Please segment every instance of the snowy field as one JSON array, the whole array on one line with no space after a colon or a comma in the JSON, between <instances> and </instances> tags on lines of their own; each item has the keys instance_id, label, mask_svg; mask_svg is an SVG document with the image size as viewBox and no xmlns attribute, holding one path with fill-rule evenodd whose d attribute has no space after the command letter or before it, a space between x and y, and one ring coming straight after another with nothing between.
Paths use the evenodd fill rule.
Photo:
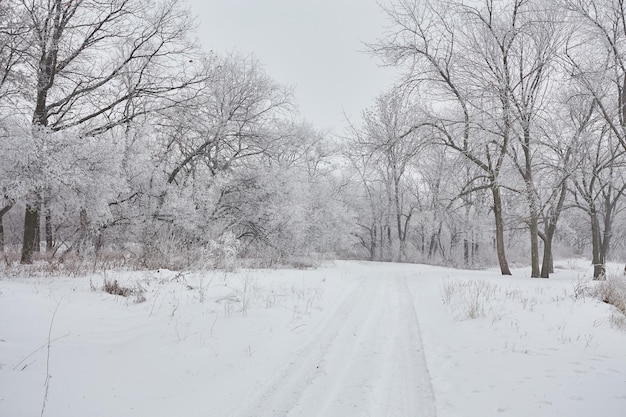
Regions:
<instances>
[{"instance_id":1,"label":"snowy field","mask_svg":"<svg viewBox=\"0 0 626 417\"><path fill-rule=\"evenodd\" d=\"M83 278L60 277L0 278L0 417L41 416L69 417L200 416L207 417L352 416L435 416L444 417L533 416L583 416L622 417L626 415L626 331L615 323L620 319L613 308L588 296L590 269L584 262L557 262L557 273L549 280L527 278L529 270L514 270L514 277L500 277L496 271L465 271L427 266L335 261L315 270L276 270L188 273L166 271L102 273ZM128 297L112 295L100 290L105 279L136 290Z\"/></svg>"}]
</instances>

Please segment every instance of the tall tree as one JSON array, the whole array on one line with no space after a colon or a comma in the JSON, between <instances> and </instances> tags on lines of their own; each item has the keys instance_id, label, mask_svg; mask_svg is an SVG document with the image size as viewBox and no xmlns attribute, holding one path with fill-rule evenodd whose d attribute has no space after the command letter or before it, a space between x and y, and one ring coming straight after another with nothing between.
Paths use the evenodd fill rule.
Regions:
<instances>
[{"instance_id":1,"label":"tall tree","mask_svg":"<svg viewBox=\"0 0 626 417\"><path fill-rule=\"evenodd\" d=\"M587 138L587 142L578 147L578 151L582 158L573 182L573 192L576 206L587 214L590 224L593 273L594 279L604 279L606 272L606 263L613 233L613 224L622 200L626 191L626 179L623 173L626 162L626 153L618 142L613 138L610 130L605 128L597 137L591 136Z\"/></svg>"},{"instance_id":2,"label":"tall tree","mask_svg":"<svg viewBox=\"0 0 626 417\"><path fill-rule=\"evenodd\" d=\"M389 228L387 241L395 244L393 259L399 261L406 260L407 241L416 205L413 197L411 177L415 175L416 160L421 151L425 148L426 141L417 130L410 128L416 124L420 114L419 109L406 92L399 89L394 89L377 97L374 105L363 112L363 125L361 129L354 128L348 141L346 153L362 177L362 184L368 196L370 207L383 196L371 194L376 188L372 183L380 183L379 191L384 191L385 214L380 213L381 219L387 217L384 225L362 225L370 234L370 242L374 235L379 237L379 242L369 244L370 250L375 246L384 247L384 234L380 227ZM389 235L393 229L393 240ZM365 164L370 166L359 166Z\"/></svg>"}]
</instances>

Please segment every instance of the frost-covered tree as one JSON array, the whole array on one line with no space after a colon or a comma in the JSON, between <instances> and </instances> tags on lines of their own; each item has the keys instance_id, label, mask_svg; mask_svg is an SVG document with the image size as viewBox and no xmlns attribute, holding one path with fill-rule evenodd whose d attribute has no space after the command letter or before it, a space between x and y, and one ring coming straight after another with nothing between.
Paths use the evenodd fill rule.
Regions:
<instances>
[{"instance_id":1,"label":"frost-covered tree","mask_svg":"<svg viewBox=\"0 0 626 417\"><path fill-rule=\"evenodd\" d=\"M171 109L165 122L167 126L165 155L168 159L168 183L182 182L185 178L178 178L190 175L200 165L208 170L209 176L228 170L241 159L271 151L274 142L280 141L280 133L275 130L276 124L292 112L292 96L290 90L271 79L264 71L259 61L254 58L235 55L218 56L212 55L203 60L202 68L205 79L190 101Z\"/></svg>"},{"instance_id":2,"label":"frost-covered tree","mask_svg":"<svg viewBox=\"0 0 626 417\"><path fill-rule=\"evenodd\" d=\"M384 9L391 23L389 34L371 46L371 51L382 59L384 63L402 68L405 74L401 84L425 101L427 116L413 129L425 131L451 151L458 153L477 168L478 172L461 187L463 197L475 192L489 191L491 196L490 211L493 215L498 259L502 274L510 274L505 251L505 226L508 215L515 215L517 225L529 229L531 277L547 274L552 238L556 230L557 213L563 209L566 192L563 179L570 175L567 171L552 169L559 164L555 159L572 157L569 151L559 155L558 147L563 145L565 136L555 129L565 104L558 93L565 86L569 71L562 65L567 42L574 30L558 4L540 0L464 1L436 2L425 0L396 0ZM505 213L505 195L523 197L515 203L516 213ZM544 244L544 273L540 268L540 237ZM524 202L525 212L520 211L519 202Z\"/></svg>"},{"instance_id":3,"label":"frost-covered tree","mask_svg":"<svg viewBox=\"0 0 626 417\"><path fill-rule=\"evenodd\" d=\"M20 35L27 47L24 53L26 59L21 66L21 78L19 86L23 99L18 103L21 114L29 116L27 121L32 127L26 148L34 151L30 166L33 171L44 172L35 154L48 155L48 136L56 132L74 129L80 137L94 136L125 124L158 108L168 107L179 100L176 93L200 80L192 63L196 53L186 37L191 26L189 16L172 0L155 3L138 0L118 0L107 2L84 0L21 0L15 3L15 12L21 16L27 29ZM23 264L31 262L33 253L38 246L41 206L45 214L46 240L50 246L52 239L52 212L49 206L51 191L42 184L34 183L22 200L26 203L22 257Z\"/></svg>"},{"instance_id":4,"label":"frost-covered tree","mask_svg":"<svg viewBox=\"0 0 626 417\"><path fill-rule=\"evenodd\" d=\"M569 81L576 89L574 104L586 99L593 111L592 115L593 124L580 152L584 157L575 184L576 205L589 215L591 227L591 238L594 278L598 279L604 276L606 257L610 247L613 221L624 193L625 180L622 175L623 153L626 149L626 35L626 5L620 0L607 0L588 2L576 0L562 0L560 3L570 24L577 29L569 40L563 60L569 74Z\"/></svg>"},{"instance_id":5,"label":"frost-covered tree","mask_svg":"<svg viewBox=\"0 0 626 417\"><path fill-rule=\"evenodd\" d=\"M152 199L152 215L142 233L144 246L157 255L167 248L158 248L158 242L176 241L200 257L211 257L217 246L237 242L237 251L243 256L270 256L276 259L286 256L333 251L342 238L340 233L341 214L329 208L339 204L333 193L334 180L330 168L331 151L324 136L302 121L295 108L290 90L271 79L256 58L232 55L207 55L202 62L204 80L186 102L163 111L152 123L159 150L156 156L157 176L150 183Z\"/></svg>"},{"instance_id":6,"label":"frost-covered tree","mask_svg":"<svg viewBox=\"0 0 626 417\"><path fill-rule=\"evenodd\" d=\"M572 193L574 197L574 205L588 215L589 229L591 236L591 245L592 261L594 268L593 279L603 279L605 275L607 258L611 245L614 232L614 222L619 210L623 205L623 198L626 191L626 178L623 173L626 166L625 152L620 143L613 137L612 132L597 120L585 130L585 141L578 144L577 152L580 159L572 183Z\"/></svg>"},{"instance_id":7,"label":"frost-covered tree","mask_svg":"<svg viewBox=\"0 0 626 417\"><path fill-rule=\"evenodd\" d=\"M370 251L370 257L375 256L375 247L384 252L385 246L392 252L392 259L402 261L407 257L407 243L416 205L412 195L413 182L411 177L415 177L413 162L425 146L427 140L413 129L420 115L419 109L406 93L400 90L391 90L377 98L373 106L363 111L363 125L359 128L353 127L350 137L344 145L344 152L351 164L357 180L368 201L370 220L366 222L360 221L360 229L368 234L367 238L360 232L355 232L364 246Z\"/></svg>"},{"instance_id":8,"label":"frost-covered tree","mask_svg":"<svg viewBox=\"0 0 626 417\"><path fill-rule=\"evenodd\" d=\"M471 15L462 4L454 2L434 2L418 0L398 0L385 9L392 26L390 34L371 47L372 51L383 59L386 64L403 67L405 75L404 84L412 89L419 89L423 97L433 97L431 117L420 127L429 129L432 135L440 138L441 143L464 156L482 171L476 190L489 189L492 195L498 258L502 275L510 274L505 252L504 229L504 218L500 176L507 156L511 140L511 108L505 89L500 96L497 89L489 88L485 90L486 103L482 103L481 81L487 81L481 72L475 70L475 65L483 66L481 50L476 50L474 42L486 33L482 31L469 38L463 35L467 17ZM499 119L487 118L486 109L501 115Z\"/></svg>"}]
</instances>

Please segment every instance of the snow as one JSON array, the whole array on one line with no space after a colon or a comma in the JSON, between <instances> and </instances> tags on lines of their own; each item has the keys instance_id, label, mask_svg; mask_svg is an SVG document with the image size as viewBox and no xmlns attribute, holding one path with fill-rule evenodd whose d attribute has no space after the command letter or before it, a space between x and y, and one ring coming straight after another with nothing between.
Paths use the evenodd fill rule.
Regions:
<instances>
[{"instance_id":1,"label":"snow","mask_svg":"<svg viewBox=\"0 0 626 417\"><path fill-rule=\"evenodd\" d=\"M513 277L501 277L495 270L469 271L419 265L337 261L313 270L250 270L177 273L172 271L128 272L109 271L86 277L2 277L0 285L0 416L14 417L40 415L51 416L326 416L569 416L625 416L626 404L626 331L611 324L615 309L588 296L590 268L580 261L561 262L551 280L530 279L528 269L515 269ZM145 301L136 296L114 296L99 290L105 278L129 287L142 288Z\"/></svg>"}]
</instances>

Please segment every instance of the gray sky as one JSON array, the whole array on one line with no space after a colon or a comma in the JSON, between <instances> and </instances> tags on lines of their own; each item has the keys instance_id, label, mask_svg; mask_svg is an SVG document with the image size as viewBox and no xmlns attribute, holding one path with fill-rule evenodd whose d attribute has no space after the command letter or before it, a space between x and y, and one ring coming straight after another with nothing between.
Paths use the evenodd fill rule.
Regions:
<instances>
[{"instance_id":1,"label":"gray sky","mask_svg":"<svg viewBox=\"0 0 626 417\"><path fill-rule=\"evenodd\" d=\"M390 86L396 73L393 69L380 67L378 59L362 52L365 48L362 42L373 42L383 33L386 22L384 14L375 0L186 0L198 19L200 39L206 48L218 52L237 51L243 54L251 53L261 60L267 73L277 82L295 87L295 93L302 115L319 128L332 128L339 133L344 125L344 112L353 121L358 121L361 111L372 104L374 98Z\"/></svg>"}]
</instances>

